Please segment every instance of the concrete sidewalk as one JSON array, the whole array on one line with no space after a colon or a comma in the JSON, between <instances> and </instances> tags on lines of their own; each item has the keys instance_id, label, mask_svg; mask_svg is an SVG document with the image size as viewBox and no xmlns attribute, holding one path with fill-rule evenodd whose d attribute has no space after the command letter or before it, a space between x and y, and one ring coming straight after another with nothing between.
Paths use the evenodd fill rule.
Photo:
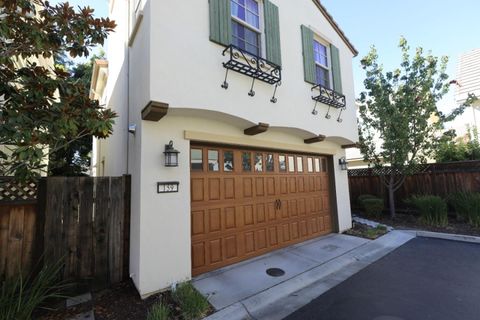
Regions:
<instances>
[{"instance_id":1,"label":"concrete sidewalk","mask_svg":"<svg viewBox=\"0 0 480 320\"><path fill-rule=\"evenodd\" d=\"M415 237L415 234L399 231L393 231L374 241L338 234L334 234L279 250L266 255L215 271L198 277L193 280L194 286L203 294L207 296L217 312L206 319L212 320L219 319L281 319L359 271ZM279 268L286 272L281 277L272 277L266 274L267 268Z\"/></svg>"}]
</instances>

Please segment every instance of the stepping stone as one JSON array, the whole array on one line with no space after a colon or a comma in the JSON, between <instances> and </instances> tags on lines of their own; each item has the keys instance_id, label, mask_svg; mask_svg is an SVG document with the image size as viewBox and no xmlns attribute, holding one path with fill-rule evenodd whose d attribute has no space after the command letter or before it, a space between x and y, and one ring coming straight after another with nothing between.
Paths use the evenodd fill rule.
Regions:
<instances>
[{"instance_id":1,"label":"stepping stone","mask_svg":"<svg viewBox=\"0 0 480 320\"><path fill-rule=\"evenodd\" d=\"M66 301L66 306L67 308L88 302L92 300L92 296L91 293L86 293L81 295L80 295L70 298L69 297Z\"/></svg>"}]
</instances>

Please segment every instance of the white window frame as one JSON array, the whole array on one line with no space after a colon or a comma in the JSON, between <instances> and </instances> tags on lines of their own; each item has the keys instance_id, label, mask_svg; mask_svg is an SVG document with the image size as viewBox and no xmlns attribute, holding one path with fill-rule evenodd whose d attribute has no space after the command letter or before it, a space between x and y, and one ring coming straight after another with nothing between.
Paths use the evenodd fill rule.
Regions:
<instances>
[{"instance_id":1,"label":"white window frame","mask_svg":"<svg viewBox=\"0 0 480 320\"><path fill-rule=\"evenodd\" d=\"M315 55L314 53L314 58L316 67L318 66L322 68L328 72L329 88L333 90L333 77L331 67L331 56L329 48L330 48L330 44L326 41L316 35L314 35L314 42L317 42L322 45L325 46L326 50L327 66L324 65L320 63L315 60ZM315 69L315 76L317 76L316 71ZM315 80L318 82L318 79Z\"/></svg>"},{"instance_id":2,"label":"white window frame","mask_svg":"<svg viewBox=\"0 0 480 320\"><path fill-rule=\"evenodd\" d=\"M265 57L266 55L265 40L265 32L261 32L265 29L264 22L264 11L263 1L257 0L252 0L256 2L257 2L258 6L259 28L254 27L254 26L247 23L246 21L242 20L235 16L231 12L231 19L236 22L249 29L255 32L259 35L259 53L260 57ZM231 4L231 0L230 1L230 6ZM247 10L249 9L244 8Z\"/></svg>"}]
</instances>

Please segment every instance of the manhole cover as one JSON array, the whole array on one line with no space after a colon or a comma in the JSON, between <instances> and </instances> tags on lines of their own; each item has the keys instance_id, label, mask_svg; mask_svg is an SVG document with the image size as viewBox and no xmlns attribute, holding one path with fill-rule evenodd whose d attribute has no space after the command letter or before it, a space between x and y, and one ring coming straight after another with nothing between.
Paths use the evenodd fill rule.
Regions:
<instances>
[{"instance_id":1,"label":"manhole cover","mask_svg":"<svg viewBox=\"0 0 480 320\"><path fill-rule=\"evenodd\" d=\"M279 268L270 268L266 270L266 272L267 274L273 277L279 277L284 275L285 273L285 271Z\"/></svg>"}]
</instances>

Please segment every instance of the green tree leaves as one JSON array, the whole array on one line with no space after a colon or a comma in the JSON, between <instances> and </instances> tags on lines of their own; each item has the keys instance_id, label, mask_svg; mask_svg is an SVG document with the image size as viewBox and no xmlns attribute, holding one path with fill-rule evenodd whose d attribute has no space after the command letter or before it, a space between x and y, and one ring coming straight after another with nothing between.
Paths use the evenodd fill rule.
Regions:
<instances>
[{"instance_id":1,"label":"green tree leaves","mask_svg":"<svg viewBox=\"0 0 480 320\"><path fill-rule=\"evenodd\" d=\"M52 6L48 1L35 1L35 6L31 1L19 0L5 0L2 7L0 24L0 145L6 146L0 153L0 175L12 175L22 180L35 178L42 170L46 170L48 156L73 142L88 136L104 138L112 133L113 120L116 116L112 110L103 108L98 102L89 100L89 91L85 84L71 76L66 68L54 65L52 56L60 56L66 51L71 57L87 56L92 47L103 43L108 34L115 28L115 23L108 19L92 17L93 9L86 7L76 11L67 3Z\"/></svg>"}]
</instances>

